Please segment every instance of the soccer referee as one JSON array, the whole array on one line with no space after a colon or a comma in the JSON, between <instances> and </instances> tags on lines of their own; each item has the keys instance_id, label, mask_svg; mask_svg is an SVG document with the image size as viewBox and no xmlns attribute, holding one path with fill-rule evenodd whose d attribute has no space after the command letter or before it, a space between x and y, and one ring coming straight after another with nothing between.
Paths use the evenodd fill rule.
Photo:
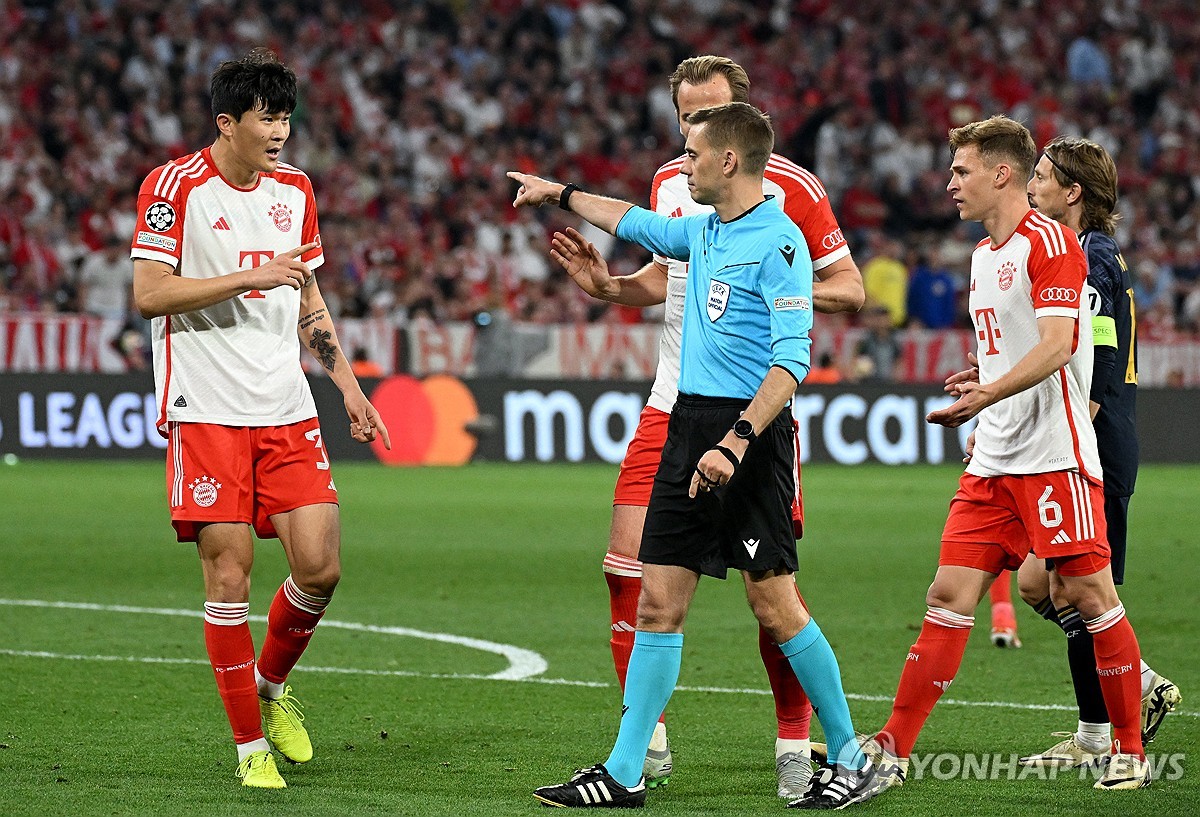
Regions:
<instances>
[{"instance_id":1,"label":"soccer referee","mask_svg":"<svg viewBox=\"0 0 1200 817\"><path fill-rule=\"evenodd\" d=\"M680 668L684 621L701 574L724 578L731 567L742 572L750 605L760 624L780 646L812 700L836 761L791 808L831 808L867 800L884 786L857 746L834 652L797 597L793 576L798 564L790 509L796 486L794 424L787 406L809 367L813 267L801 232L763 190L763 173L775 141L768 117L747 103L731 103L691 113L682 172L694 201L714 206L714 214L667 218L630 204L515 171L507 174L521 184L514 207L555 203L608 232L663 256L689 262L678 400L669 422L667 440L651 494L639 557L644 566L634 647L628 670L620 731L608 760L577 772L567 783L537 789L535 798L550 805L578 807L642 806L647 795L641 771L655 723L674 690ZM555 234L552 255L574 277L609 278L602 256L578 232Z\"/></svg>"}]
</instances>

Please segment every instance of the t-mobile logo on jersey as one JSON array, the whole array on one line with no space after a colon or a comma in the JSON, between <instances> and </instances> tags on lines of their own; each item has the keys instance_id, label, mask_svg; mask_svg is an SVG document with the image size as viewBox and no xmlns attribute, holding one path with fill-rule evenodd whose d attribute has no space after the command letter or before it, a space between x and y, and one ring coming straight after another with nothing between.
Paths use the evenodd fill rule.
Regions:
<instances>
[{"instance_id":1,"label":"t-mobile logo on jersey","mask_svg":"<svg viewBox=\"0 0 1200 817\"><path fill-rule=\"evenodd\" d=\"M275 253L271 251L261 251L251 250L251 251L239 251L238 269L251 269L267 263L275 257ZM243 295L244 299L267 298L260 290L251 290Z\"/></svg>"},{"instance_id":2,"label":"t-mobile logo on jersey","mask_svg":"<svg viewBox=\"0 0 1200 817\"><path fill-rule=\"evenodd\" d=\"M995 344L996 340L1002 338L1002 334L999 328L994 307L975 310L975 321L978 339L987 343L986 355L994 355L1000 353Z\"/></svg>"}]
</instances>

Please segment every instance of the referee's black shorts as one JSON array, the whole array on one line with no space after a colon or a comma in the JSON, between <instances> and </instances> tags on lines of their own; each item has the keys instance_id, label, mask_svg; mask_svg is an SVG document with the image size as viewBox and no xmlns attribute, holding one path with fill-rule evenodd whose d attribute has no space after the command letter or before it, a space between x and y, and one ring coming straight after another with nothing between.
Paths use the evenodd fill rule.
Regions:
<instances>
[{"instance_id":1,"label":"referee's black shorts","mask_svg":"<svg viewBox=\"0 0 1200 817\"><path fill-rule=\"evenodd\" d=\"M666 441L649 502L639 557L645 563L685 567L696 572L724 579L729 568L757 572L781 568L794 572L798 564L791 510L796 478L794 427L790 411L785 409L755 438L728 485L689 498L689 487L698 462L705 452L721 441L750 401L680 395L671 413Z\"/></svg>"}]
</instances>

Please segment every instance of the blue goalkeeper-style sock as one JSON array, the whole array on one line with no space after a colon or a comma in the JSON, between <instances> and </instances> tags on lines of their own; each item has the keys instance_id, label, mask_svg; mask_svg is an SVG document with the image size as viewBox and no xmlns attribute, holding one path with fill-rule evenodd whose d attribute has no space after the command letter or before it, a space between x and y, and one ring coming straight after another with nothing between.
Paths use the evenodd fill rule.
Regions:
<instances>
[{"instance_id":1,"label":"blue goalkeeper-style sock","mask_svg":"<svg viewBox=\"0 0 1200 817\"><path fill-rule=\"evenodd\" d=\"M660 633L637 631L626 677L622 717L616 742L604 766L617 782L629 788L637 786L641 779L645 760L654 729L674 690L680 670L683 639L683 633Z\"/></svg>"},{"instance_id":2,"label":"blue goalkeeper-style sock","mask_svg":"<svg viewBox=\"0 0 1200 817\"><path fill-rule=\"evenodd\" d=\"M858 771L866 766L866 759L858 746L846 698L843 690L838 663L832 648L815 621L811 620L795 637L780 645L781 650L788 659L799 681L812 702L814 710L825 733L830 761Z\"/></svg>"}]
</instances>

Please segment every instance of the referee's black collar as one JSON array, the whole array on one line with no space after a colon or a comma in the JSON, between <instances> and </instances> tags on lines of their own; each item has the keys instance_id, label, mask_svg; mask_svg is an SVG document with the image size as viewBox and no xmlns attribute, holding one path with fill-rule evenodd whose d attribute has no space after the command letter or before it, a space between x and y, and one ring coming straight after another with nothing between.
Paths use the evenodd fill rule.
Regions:
<instances>
[{"instance_id":1,"label":"referee's black collar","mask_svg":"<svg viewBox=\"0 0 1200 817\"><path fill-rule=\"evenodd\" d=\"M747 216L752 213L767 201L776 197L772 194L766 194L763 201L756 204L743 213L727 222L720 222L723 224L731 224Z\"/></svg>"}]
</instances>

